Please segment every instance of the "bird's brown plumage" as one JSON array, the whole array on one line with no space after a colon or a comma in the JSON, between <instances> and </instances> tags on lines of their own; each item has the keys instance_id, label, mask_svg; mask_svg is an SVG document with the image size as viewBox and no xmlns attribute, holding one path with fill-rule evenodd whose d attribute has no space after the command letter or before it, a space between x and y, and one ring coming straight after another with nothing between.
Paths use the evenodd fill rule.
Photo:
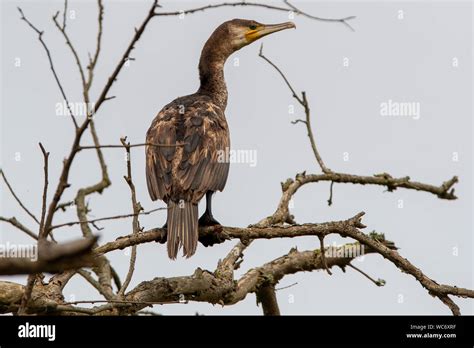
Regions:
<instances>
[{"instance_id":1,"label":"bird's brown plumage","mask_svg":"<svg viewBox=\"0 0 474 348\"><path fill-rule=\"evenodd\" d=\"M177 99L163 108L157 115L147 133L146 143L169 145L169 147L159 147L150 145L146 146L147 174L147 183L149 192L153 200L159 199L166 202L170 210L169 217L177 220L168 219L168 229L172 229L184 219L186 226L178 227L178 240L168 240L168 251L171 258L176 257L178 246L182 244L185 255L190 255L194 253L197 242L197 232L189 235L184 230L188 228L192 230L197 230L197 204L208 191L222 191L226 183L229 169L229 163L221 160L220 151L225 152L230 145L228 126L222 109L207 96L195 94ZM181 217L180 213L189 215Z\"/></svg>"},{"instance_id":2,"label":"bird's brown plumage","mask_svg":"<svg viewBox=\"0 0 474 348\"><path fill-rule=\"evenodd\" d=\"M280 30L295 26L291 23L266 26L255 21L235 19L224 23L216 29L204 45L199 63L200 87L196 93L176 99L164 107L153 120L146 137L146 174L148 190L153 201L159 199L167 203L168 208L167 221L167 247L169 258L176 258L178 250L182 246L184 255L189 257L195 253L198 239L198 203L205 194L223 190L227 180L229 169L229 164L225 155L230 145L229 132L224 112L227 104L227 92L223 72L224 64L229 55L261 37ZM217 222L212 218L208 201L209 213L203 221Z\"/></svg>"},{"instance_id":3,"label":"bird's brown plumage","mask_svg":"<svg viewBox=\"0 0 474 348\"><path fill-rule=\"evenodd\" d=\"M211 101L209 97L202 95L191 95L176 100L164 107L159 113L153 122L147 133L147 143L155 144L172 145L167 147L146 146L147 162L147 179L150 195L153 200L160 199L166 202L172 200L177 202L182 199L189 202L197 203L209 189L213 191L224 189L229 168L229 163L219 163L219 151L225 151L230 145L228 126L222 109Z\"/></svg>"}]
</instances>

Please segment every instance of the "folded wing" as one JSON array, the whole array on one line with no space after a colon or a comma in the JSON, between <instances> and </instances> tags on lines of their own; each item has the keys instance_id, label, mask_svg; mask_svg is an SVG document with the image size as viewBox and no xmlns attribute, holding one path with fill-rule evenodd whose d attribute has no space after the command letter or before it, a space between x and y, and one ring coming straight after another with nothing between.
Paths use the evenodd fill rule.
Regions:
<instances>
[{"instance_id":1,"label":"folded wing","mask_svg":"<svg viewBox=\"0 0 474 348\"><path fill-rule=\"evenodd\" d=\"M228 127L222 110L209 100L195 100L189 104L179 99L162 109L153 122L147 134L146 159L146 173L148 190L153 200L161 199L167 202L171 200L177 202L182 199L186 201L197 203L208 190L215 191L222 191L225 186L229 169L229 164L226 157L230 145Z\"/></svg>"}]
</instances>

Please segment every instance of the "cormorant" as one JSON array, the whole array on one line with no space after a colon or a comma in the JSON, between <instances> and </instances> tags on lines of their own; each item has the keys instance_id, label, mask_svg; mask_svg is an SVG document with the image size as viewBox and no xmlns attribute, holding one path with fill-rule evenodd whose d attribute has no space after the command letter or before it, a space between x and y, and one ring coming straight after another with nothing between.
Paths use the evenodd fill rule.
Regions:
<instances>
[{"instance_id":1,"label":"cormorant","mask_svg":"<svg viewBox=\"0 0 474 348\"><path fill-rule=\"evenodd\" d=\"M146 136L146 174L148 190L152 200L160 199L167 203L167 242L168 256L172 259L176 258L179 248L183 247L183 256L190 257L195 253L198 240L198 225L203 226L219 224L212 215L211 204L212 195L216 191L222 191L226 183L229 169L229 161L223 161L219 153L229 148L230 144L228 127L224 113L226 108L228 95L224 78L224 65L227 58L234 52L266 35L296 26L291 22L269 25L265 25L252 20L234 19L219 25L206 42L202 50L199 65L200 88L196 93L175 99L161 110L152 122ZM206 211L198 221L198 203L206 194ZM158 144L171 146L153 146Z\"/></svg>"}]
</instances>

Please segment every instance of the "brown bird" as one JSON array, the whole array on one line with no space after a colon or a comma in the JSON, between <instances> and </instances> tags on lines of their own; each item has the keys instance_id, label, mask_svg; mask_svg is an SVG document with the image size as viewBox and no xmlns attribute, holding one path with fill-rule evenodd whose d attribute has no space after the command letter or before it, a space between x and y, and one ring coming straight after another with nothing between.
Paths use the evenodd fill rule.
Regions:
<instances>
[{"instance_id":1,"label":"brown bird","mask_svg":"<svg viewBox=\"0 0 474 348\"><path fill-rule=\"evenodd\" d=\"M234 19L223 23L217 27L205 44L201 53L199 64L200 87L196 93L175 99L161 110L152 122L146 137L146 173L148 190L152 200L160 199L167 203L167 242L168 257L175 259L179 249L183 246L183 256L190 257L195 253L199 236L197 227L220 224L213 217L211 203L213 192L224 190L229 170L229 160L222 160L222 154L230 147L229 131L224 112L226 108L228 95L224 78L224 63L232 53L269 34L296 26L291 22L269 25L265 25L252 20ZM198 203L206 194L206 211L198 221Z\"/></svg>"}]
</instances>

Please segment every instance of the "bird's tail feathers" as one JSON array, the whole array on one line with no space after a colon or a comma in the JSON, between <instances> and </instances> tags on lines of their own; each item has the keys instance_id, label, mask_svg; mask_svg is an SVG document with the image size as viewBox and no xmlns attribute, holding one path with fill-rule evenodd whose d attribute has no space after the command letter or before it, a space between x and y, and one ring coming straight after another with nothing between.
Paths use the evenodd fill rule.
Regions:
<instances>
[{"instance_id":1,"label":"bird's tail feathers","mask_svg":"<svg viewBox=\"0 0 474 348\"><path fill-rule=\"evenodd\" d=\"M183 250L183 255L187 258L191 257L196 251L199 234L198 233L198 206L196 204L182 200L178 202L174 202L170 200L168 203L167 224L167 246L168 256L172 259L176 259L178 251L182 246Z\"/></svg>"}]
</instances>

